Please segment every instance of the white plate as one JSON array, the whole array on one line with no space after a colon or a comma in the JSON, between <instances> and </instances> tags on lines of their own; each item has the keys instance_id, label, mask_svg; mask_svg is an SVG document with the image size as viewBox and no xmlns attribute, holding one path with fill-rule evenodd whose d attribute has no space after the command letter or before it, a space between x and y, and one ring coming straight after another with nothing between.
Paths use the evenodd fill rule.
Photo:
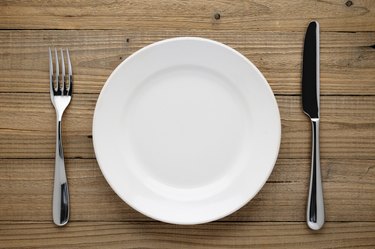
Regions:
<instances>
[{"instance_id":1,"label":"white plate","mask_svg":"<svg viewBox=\"0 0 375 249\"><path fill-rule=\"evenodd\" d=\"M170 39L155 43L139 50L120 64L108 79L100 94L95 111L93 125L93 139L96 156L102 172L111 187L127 204L147 216L165 222L179 224L195 224L208 222L227 216L240 208L253 198L265 183L273 168L278 155L281 133L280 117L277 104L272 91L263 75L251 62L238 52L223 44L207 39L187 37Z\"/></svg>"}]
</instances>

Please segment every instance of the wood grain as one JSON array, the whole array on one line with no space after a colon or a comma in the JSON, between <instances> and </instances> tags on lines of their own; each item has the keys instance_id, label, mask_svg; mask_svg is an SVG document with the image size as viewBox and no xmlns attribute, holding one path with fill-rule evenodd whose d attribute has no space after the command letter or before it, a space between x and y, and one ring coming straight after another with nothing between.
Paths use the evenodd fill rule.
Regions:
<instances>
[{"instance_id":1,"label":"wood grain","mask_svg":"<svg viewBox=\"0 0 375 249\"><path fill-rule=\"evenodd\" d=\"M88 30L42 30L34 31L24 30L6 31L2 30L0 34L0 92L33 92L44 93L48 92L48 46L66 47L70 49L75 77L75 86L74 93L99 93L106 80L115 67L131 54L141 48L154 42L177 36L196 36L210 38L224 43L236 49L247 57L258 67L268 80L275 94L300 94L302 55L304 32L275 32L253 31L226 31L204 30L167 31L160 32L154 31ZM323 32L321 36L321 95L375 95L375 50L373 46L375 42L375 32Z\"/></svg>"},{"instance_id":2,"label":"wood grain","mask_svg":"<svg viewBox=\"0 0 375 249\"><path fill-rule=\"evenodd\" d=\"M48 3L36 1L0 1L0 29L114 29L137 30L185 30L194 29L231 30L240 33L245 30L296 31L301 31L305 29L307 23L312 19L318 20L321 24L324 31L375 31L375 6L372 0L362 0L352 1L351 5L346 4L347 1L328 0L322 1L299 0L279 1L256 0L246 1L237 1L225 0L207 1L193 0L189 1L167 0L154 1L150 0L140 2L132 1L111 1L107 0L97 1L83 0L79 1L63 0L48 1ZM220 18L215 18L215 14L220 14Z\"/></svg>"},{"instance_id":3,"label":"wood grain","mask_svg":"<svg viewBox=\"0 0 375 249\"><path fill-rule=\"evenodd\" d=\"M1 159L0 164L0 211L0 221L51 221L52 192L54 159ZM325 193L326 217L327 221L375 221L375 160L354 160L322 159L322 167L323 185ZM247 221L305 221L305 205L309 181L310 163L309 159L279 159L271 176L266 184L258 195L244 207L223 220L240 222ZM122 201L112 190L106 182L100 171L95 159L71 159L66 162L71 198L71 221L149 221L150 219L135 211Z\"/></svg>"},{"instance_id":4,"label":"wood grain","mask_svg":"<svg viewBox=\"0 0 375 249\"><path fill-rule=\"evenodd\" d=\"M43 94L11 93L0 93L0 158L54 158L55 148L55 112L50 102L49 92ZM375 146L373 142L375 138L375 98L371 96L321 96L321 158L358 159L375 159ZM70 158L95 158L92 142L92 118L98 94L75 94L71 103L65 114L63 122L63 134L65 157ZM310 135L311 129L309 119L303 114L300 100L301 96L277 96L282 122L282 140L279 158L310 158Z\"/></svg>"},{"instance_id":5,"label":"wood grain","mask_svg":"<svg viewBox=\"0 0 375 249\"><path fill-rule=\"evenodd\" d=\"M115 0L54 0L48 1L0 0L0 248L315 248L375 248L375 73L375 0L291 0L287 1L249 0L184 1L172 0L119 1ZM137 50L156 41L179 36L195 36L213 39L231 46L249 58L264 74L277 97L282 121L282 142L279 157L272 175L259 194L243 208L220 221L198 226L178 226L155 222L132 209L115 194L106 182L96 162L92 144L92 117L98 95L107 78L116 66ZM322 231L310 232L305 224L305 209L310 167L310 123L301 110L300 93L303 38L307 23L313 19L318 20L321 26L321 159L327 223ZM71 221L66 227L58 228L51 223L51 207L55 138L55 115L49 99L47 47L70 48L75 76L74 98L64 117L63 135L71 200Z\"/></svg>"},{"instance_id":6,"label":"wood grain","mask_svg":"<svg viewBox=\"0 0 375 249\"><path fill-rule=\"evenodd\" d=\"M313 233L308 229L304 223L289 222L281 223L260 223L256 222L248 223L216 223L194 226L179 226L152 222L148 223L124 222L74 222L61 229L56 227L49 223L37 223L33 224L23 223L0 223L0 248L104 248L108 249L115 248L223 248L286 248L291 249L296 248L328 248L332 249L339 248L375 248L375 222L339 223L329 222L323 230Z\"/></svg>"}]
</instances>

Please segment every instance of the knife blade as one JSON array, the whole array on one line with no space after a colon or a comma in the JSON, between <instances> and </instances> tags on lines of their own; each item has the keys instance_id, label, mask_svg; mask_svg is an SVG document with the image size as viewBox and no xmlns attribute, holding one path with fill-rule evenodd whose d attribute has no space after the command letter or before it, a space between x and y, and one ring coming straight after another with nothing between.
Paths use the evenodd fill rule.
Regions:
<instances>
[{"instance_id":1,"label":"knife blade","mask_svg":"<svg viewBox=\"0 0 375 249\"><path fill-rule=\"evenodd\" d=\"M305 37L303 60L302 87L302 97L303 109L306 114L311 118L319 118L319 96L320 92L319 69L319 26L318 22L314 21L309 24Z\"/></svg>"},{"instance_id":2,"label":"knife blade","mask_svg":"<svg viewBox=\"0 0 375 249\"><path fill-rule=\"evenodd\" d=\"M303 110L306 115L310 117L312 125L312 151L310 183L307 207L307 226L313 230L319 230L324 224L325 217L324 210L323 193L320 168L319 134L319 126L320 110L319 101L320 90L319 45L319 23L316 21L312 21L309 25L306 32L304 45L303 60L302 85L302 98Z\"/></svg>"}]
</instances>

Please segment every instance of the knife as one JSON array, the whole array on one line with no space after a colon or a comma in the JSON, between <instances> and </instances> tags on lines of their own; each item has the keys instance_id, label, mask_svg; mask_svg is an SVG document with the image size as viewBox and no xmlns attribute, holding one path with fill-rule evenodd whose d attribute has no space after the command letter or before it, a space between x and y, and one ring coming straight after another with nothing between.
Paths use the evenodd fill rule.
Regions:
<instances>
[{"instance_id":1,"label":"knife","mask_svg":"<svg viewBox=\"0 0 375 249\"><path fill-rule=\"evenodd\" d=\"M309 25L306 32L304 45L303 60L302 85L302 97L303 111L311 119L312 127L312 149L311 172L307 208L307 224L310 229L314 230L318 230L323 226L325 218L324 209L322 184L321 179L320 163L319 140L319 125L320 111L319 102L320 89L319 55L319 23L316 21L312 21Z\"/></svg>"}]
</instances>

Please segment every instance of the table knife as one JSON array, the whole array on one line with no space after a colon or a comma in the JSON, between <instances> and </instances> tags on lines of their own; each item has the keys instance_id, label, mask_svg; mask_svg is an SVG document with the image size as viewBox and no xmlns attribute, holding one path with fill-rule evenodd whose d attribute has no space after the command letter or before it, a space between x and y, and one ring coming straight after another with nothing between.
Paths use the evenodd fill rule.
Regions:
<instances>
[{"instance_id":1,"label":"table knife","mask_svg":"<svg viewBox=\"0 0 375 249\"><path fill-rule=\"evenodd\" d=\"M303 60L302 85L302 97L303 111L311 119L312 127L312 147L311 170L310 182L307 207L307 224L310 229L314 230L318 230L323 226L325 218L324 209L322 184L321 179L319 143L319 129L320 109L319 104L320 86L319 77L320 79L319 64L319 23L316 21L312 21L309 25L306 32L304 45Z\"/></svg>"}]
</instances>

